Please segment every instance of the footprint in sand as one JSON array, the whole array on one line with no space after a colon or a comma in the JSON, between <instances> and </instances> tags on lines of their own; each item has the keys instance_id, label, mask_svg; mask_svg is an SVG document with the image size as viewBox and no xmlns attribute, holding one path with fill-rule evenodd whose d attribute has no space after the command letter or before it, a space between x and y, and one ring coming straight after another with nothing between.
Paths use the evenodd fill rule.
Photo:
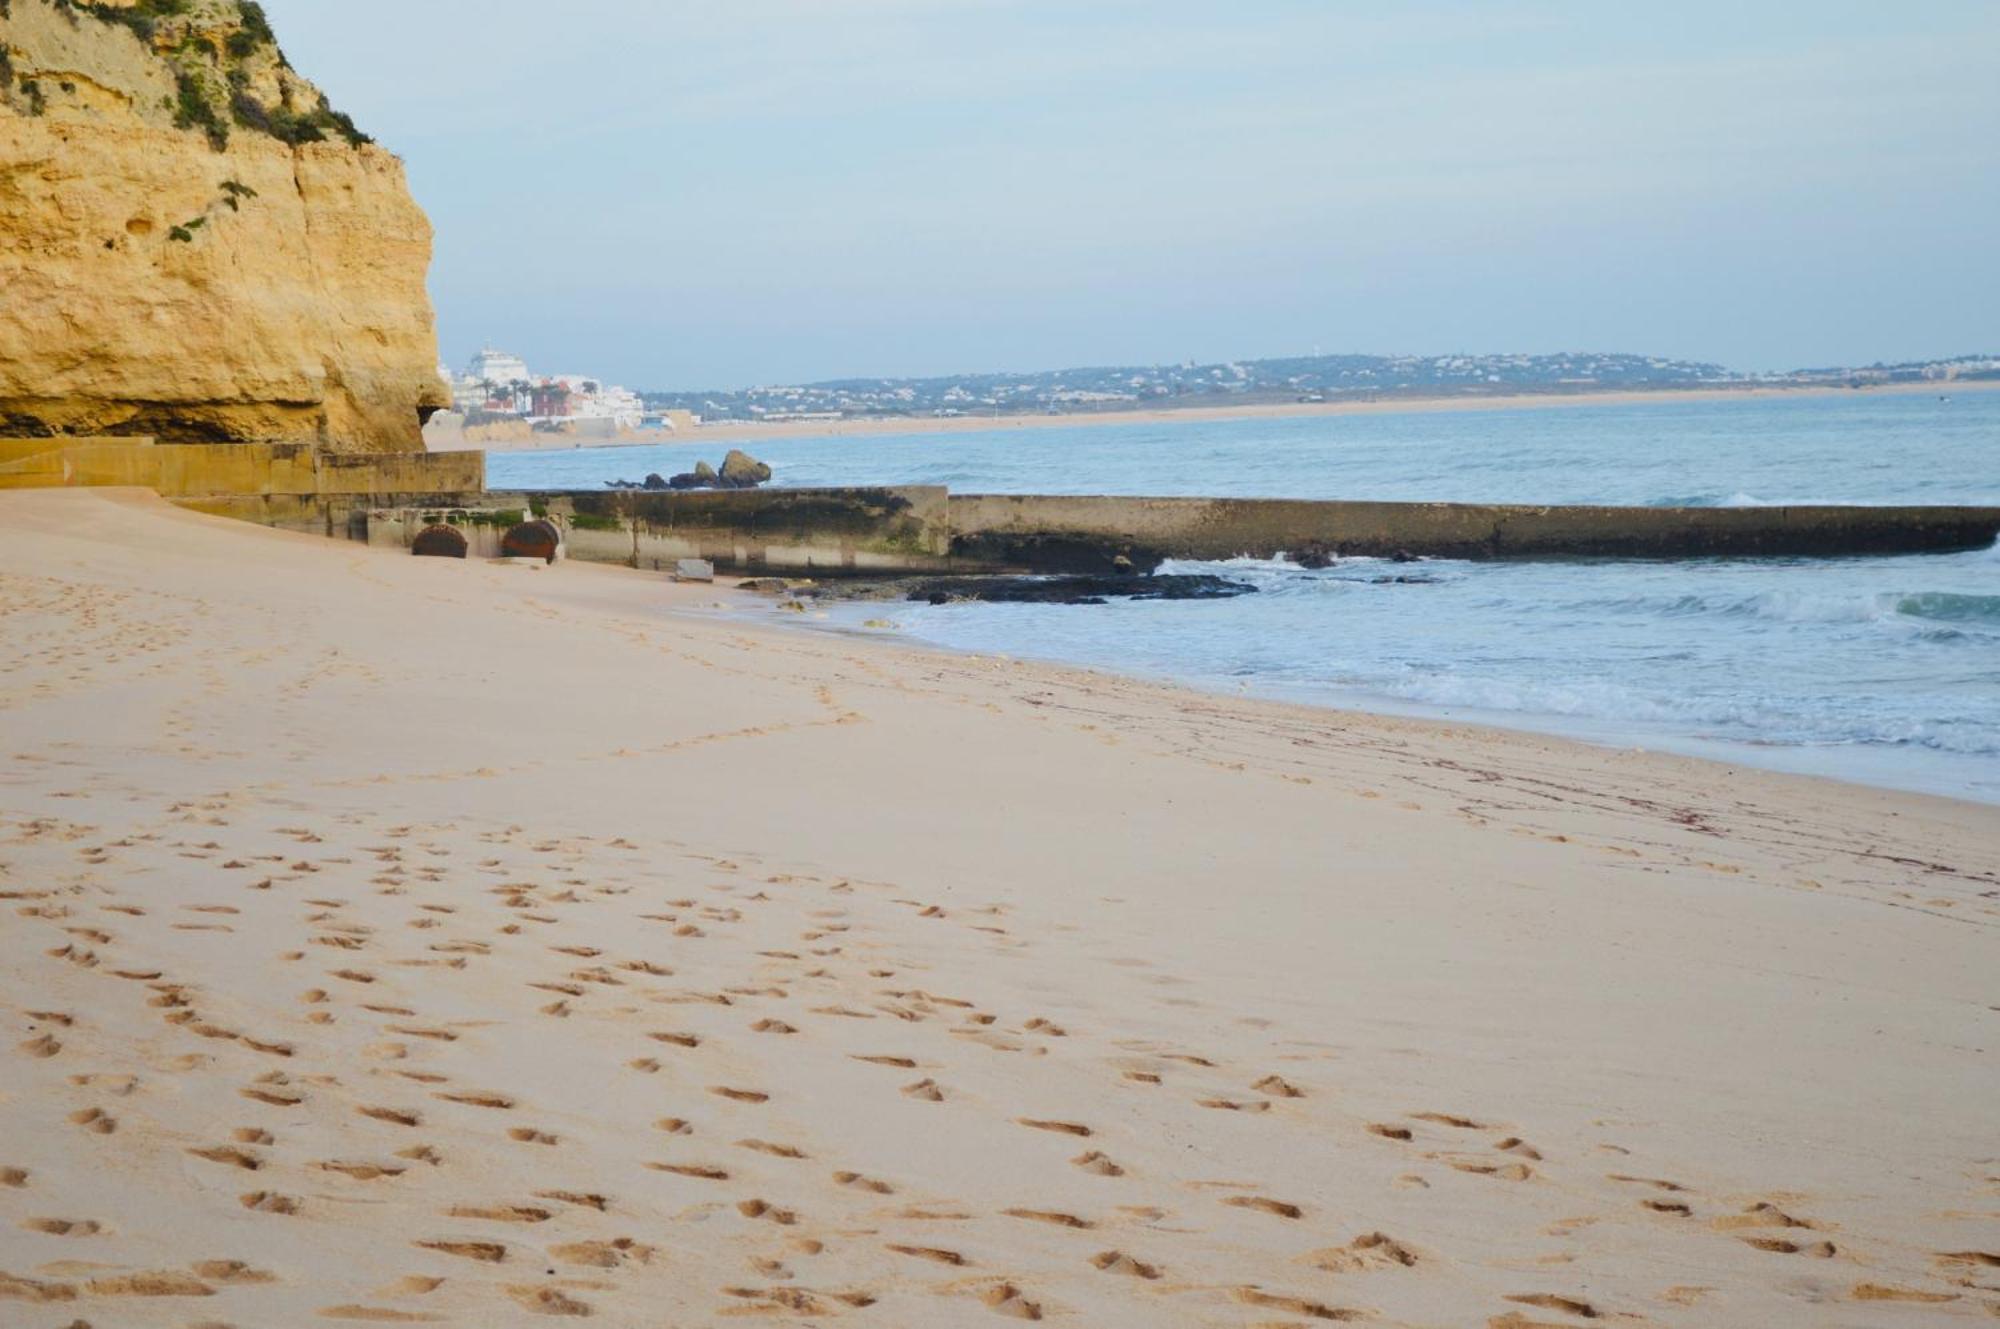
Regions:
<instances>
[{"instance_id":1,"label":"footprint in sand","mask_svg":"<svg viewBox=\"0 0 2000 1329\"><path fill-rule=\"evenodd\" d=\"M683 1032L658 1031L647 1034L651 1040L691 1049L701 1047L702 1039L697 1035Z\"/></svg>"},{"instance_id":2,"label":"footprint in sand","mask_svg":"<svg viewBox=\"0 0 2000 1329\"><path fill-rule=\"evenodd\" d=\"M371 1181L401 1177L409 1169L395 1165L336 1160L326 1160L309 1164L312 1169L337 1173L359 1181Z\"/></svg>"},{"instance_id":3,"label":"footprint in sand","mask_svg":"<svg viewBox=\"0 0 2000 1329\"><path fill-rule=\"evenodd\" d=\"M551 1210L535 1206L497 1204L493 1205L460 1205L449 1208L446 1212L448 1216L486 1221L534 1224L545 1222L554 1216Z\"/></svg>"},{"instance_id":4,"label":"footprint in sand","mask_svg":"<svg viewBox=\"0 0 2000 1329\"><path fill-rule=\"evenodd\" d=\"M485 1263L501 1263L507 1259L507 1247L499 1242L434 1239L414 1242L416 1246L444 1254Z\"/></svg>"},{"instance_id":5,"label":"footprint in sand","mask_svg":"<svg viewBox=\"0 0 2000 1329\"><path fill-rule=\"evenodd\" d=\"M1359 1236L1343 1247L1335 1247L1313 1252L1301 1258L1314 1267L1331 1273L1344 1273L1391 1267L1414 1267L1420 1259L1414 1250L1378 1231Z\"/></svg>"},{"instance_id":6,"label":"footprint in sand","mask_svg":"<svg viewBox=\"0 0 2000 1329\"><path fill-rule=\"evenodd\" d=\"M193 1156L207 1161L251 1171L260 1170L264 1164L262 1158L246 1150L228 1146L190 1147L186 1152Z\"/></svg>"},{"instance_id":7,"label":"footprint in sand","mask_svg":"<svg viewBox=\"0 0 2000 1329\"><path fill-rule=\"evenodd\" d=\"M1009 1208L1001 1211L1005 1216L1075 1229L1089 1229L1095 1226L1091 1221L1066 1212L1020 1208Z\"/></svg>"},{"instance_id":8,"label":"footprint in sand","mask_svg":"<svg viewBox=\"0 0 2000 1329\"><path fill-rule=\"evenodd\" d=\"M807 1155L796 1147L753 1138L737 1140L733 1142L739 1147L785 1159L805 1159Z\"/></svg>"},{"instance_id":9,"label":"footprint in sand","mask_svg":"<svg viewBox=\"0 0 2000 1329\"><path fill-rule=\"evenodd\" d=\"M320 1308L316 1313L321 1318L335 1320L374 1323L435 1323L444 1322L445 1317L427 1313L349 1303ZM190 1329L227 1329L218 1322L205 1322Z\"/></svg>"},{"instance_id":10,"label":"footprint in sand","mask_svg":"<svg viewBox=\"0 0 2000 1329\"><path fill-rule=\"evenodd\" d=\"M1233 1290L1232 1295L1239 1303L1281 1311L1313 1319L1342 1322L1364 1319L1364 1311L1336 1307L1310 1299L1269 1293L1255 1287L1240 1287Z\"/></svg>"},{"instance_id":11,"label":"footprint in sand","mask_svg":"<svg viewBox=\"0 0 2000 1329\"><path fill-rule=\"evenodd\" d=\"M2000 1253L1978 1250L1966 1250L1962 1251L1937 1253L1932 1257L1939 1263L1947 1266L2000 1268Z\"/></svg>"},{"instance_id":12,"label":"footprint in sand","mask_svg":"<svg viewBox=\"0 0 2000 1329\"><path fill-rule=\"evenodd\" d=\"M205 1297L214 1295L215 1288L191 1275L175 1271L146 1271L138 1273L95 1279L86 1285L87 1291L96 1296L145 1297Z\"/></svg>"},{"instance_id":13,"label":"footprint in sand","mask_svg":"<svg viewBox=\"0 0 2000 1329\"><path fill-rule=\"evenodd\" d=\"M582 1208L589 1208L602 1212L609 1212L610 1202L608 1197L597 1193L556 1190L534 1191L534 1198L549 1200Z\"/></svg>"},{"instance_id":14,"label":"footprint in sand","mask_svg":"<svg viewBox=\"0 0 2000 1329\"><path fill-rule=\"evenodd\" d=\"M279 1281L276 1275L268 1271L255 1268L244 1261L232 1259L216 1259L197 1262L190 1266L194 1274L207 1281L232 1286L242 1286L274 1283Z\"/></svg>"},{"instance_id":15,"label":"footprint in sand","mask_svg":"<svg viewBox=\"0 0 2000 1329\"><path fill-rule=\"evenodd\" d=\"M1503 1298L1508 1301L1537 1308L1557 1311L1585 1319L1600 1319L1600 1313L1594 1305L1581 1299L1551 1294L1508 1294Z\"/></svg>"},{"instance_id":16,"label":"footprint in sand","mask_svg":"<svg viewBox=\"0 0 2000 1329\"><path fill-rule=\"evenodd\" d=\"M516 1105L515 1100L505 1095L487 1092L439 1092L432 1096L442 1100L485 1108L500 1110L512 1110Z\"/></svg>"},{"instance_id":17,"label":"footprint in sand","mask_svg":"<svg viewBox=\"0 0 2000 1329\"><path fill-rule=\"evenodd\" d=\"M412 1110L366 1105L355 1108L356 1112L366 1117L406 1127L415 1127L421 1124L421 1115Z\"/></svg>"},{"instance_id":18,"label":"footprint in sand","mask_svg":"<svg viewBox=\"0 0 2000 1329\"><path fill-rule=\"evenodd\" d=\"M26 1230L42 1233L46 1235L66 1237L87 1237L101 1234L104 1230L101 1224L94 1220L82 1220L47 1218L29 1218L19 1225Z\"/></svg>"},{"instance_id":19,"label":"footprint in sand","mask_svg":"<svg viewBox=\"0 0 2000 1329\"><path fill-rule=\"evenodd\" d=\"M739 1202L735 1208L746 1218L769 1221L782 1226L791 1226L797 1224L798 1215L793 1211L772 1205L761 1199L754 1198Z\"/></svg>"},{"instance_id":20,"label":"footprint in sand","mask_svg":"<svg viewBox=\"0 0 2000 1329\"><path fill-rule=\"evenodd\" d=\"M510 1285L505 1294L536 1315L596 1315L596 1309L586 1301L581 1301L553 1287L529 1287L525 1285Z\"/></svg>"},{"instance_id":21,"label":"footprint in sand","mask_svg":"<svg viewBox=\"0 0 2000 1329\"><path fill-rule=\"evenodd\" d=\"M257 1191L239 1195L239 1203L245 1208L255 1212L292 1216L299 1212L300 1204L298 1198L265 1191Z\"/></svg>"},{"instance_id":22,"label":"footprint in sand","mask_svg":"<svg viewBox=\"0 0 2000 1329\"><path fill-rule=\"evenodd\" d=\"M306 1096L303 1092L287 1087L287 1081L282 1072L272 1072L276 1079L266 1078L238 1090L241 1096L273 1106L292 1107L304 1102Z\"/></svg>"},{"instance_id":23,"label":"footprint in sand","mask_svg":"<svg viewBox=\"0 0 2000 1329\"><path fill-rule=\"evenodd\" d=\"M1100 1253L1092 1258L1091 1262L1098 1270L1108 1273L1136 1277L1147 1280L1155 1280L1161 1277L1161 1271L1157 1266L1138 1260L1122 1251L1109 1250Z\"/></svg>"},{"instance_id":24,"label":"footprint in sand","mask_svg":"<svg viewBox=\"0 0 2000 1329\"><path fill-rule=\"evenodd\" d=\"M1864 1281L1854 1286L1849 1295L1853 1300L1877 1302L1898 1302L1922 1304L1937 1304L1959 1300L1958 1294L1939 1293Z\"/></svg>"},{"instance_id":25,"label":"footprint in sand","mask_svg":"<svg viewBox=\"0 0 2000 1329\"><path fill-rule=\"evenodd\" d=\"M1100 1151L1088 1151L1070 1160L1073 1165L1094 1175L1110 1177L1118 1177L1125 1175L1125 1169Z\"/></svg>"},{"instance_id":26,"label":"footprint in sand","mask_svg":"<svg viewBox=\"0 0 2000 1329\"><path fill-rule=\"evenodd\" d=\"M117 1120L98 1108L89 1108L70 1114L69 1121L94 1134L107 1135L115 1132L119 1126Z\"/></svg>"},{"instance_id":27,"label":"footprint in sand","mask_svg":"<svg viewBox=\"0 0 2000 1329\"><path fill-rule=\"evenodd\" d=\"M1742 1237L1741 1241L1756 1249L1771 1253L1788 1254L1803 1254L1819 1258L1833 1258L1838 1252L1833 1243L1824 1241L1809 1243L1801 1243L1782 1238L1760 1237Z\"/></svg>"},{"instance_id":28,"label":"footprint in sand","mask_svg":"<svg viewBox=\"0 0 2000 1329\"><path fill-rule=\"evenodd\" d=\"M1033 1129L1082 1137L1088 1137L1094 1134L1092 1128L1082 1124L1057 1120L1017 1118L1017 1123Z\"/></svg>"},{"instance_id":29,"label":"footprint in sand","mask_svg":"<svg viewBox=\"0 0 2000 1329\"><path fill-rule=\"evenodd\" d=\"M549 1248L550 1257L561 1263L603 1268L617 1268L629 1263L649 1264L658 1249L629 1237L609 1240L594 1240L556 1245Z\"/></svg>"},{"instance_id":30,"label":"footprint in sand","mask_svg":"<svg viewBox=\"0 0 2000 1329\"><path fill-rule=\"evenodd\" d=\"M1034 1321L1042 1320L1042 1308L1038 1303L1028 1300L1015 1285L1003 1283L990 1288L981 1295L981 1301L989 1309L1006 1316Z\"/></svg>"}]
</instances>

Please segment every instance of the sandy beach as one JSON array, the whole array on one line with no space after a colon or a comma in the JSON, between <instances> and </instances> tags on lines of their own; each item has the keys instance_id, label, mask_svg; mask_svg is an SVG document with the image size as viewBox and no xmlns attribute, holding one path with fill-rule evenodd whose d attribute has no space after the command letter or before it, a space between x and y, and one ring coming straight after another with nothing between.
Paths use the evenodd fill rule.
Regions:
<instances>
[{"instance_id":1,"label":"sandy beach","mask_svg":"<svg viewBox=\"0 0 2000 1329\"><path fill-rule=\"evenodd\" d=\"M2000 809L1492 730L1213 697L1128 679L767 625L750 597L614 567L428 560L194 515L132 490L0 493L10 544L0 595L13 646L1 671L0 1323L30 1327L441 1323L992 1325L1008 1319L1095 1326L1886 1326L1992 1322L2000 1313Z\"/></svg>"},{"instance_id":2,"label":"sandy beach","mask_svg":"<svg viewBox=\"0 0 2000 1329\"><path fill-rule=\"evenodd\" d=\"M713 442L728 444L790 438L895 436L1110 425L1200 424L1220 421L1456 411L1525 410L1743 400L1956 394L2000 389L2000 382L1978 380L1961 382L1885 384L1856 389L1827 386L1783 387L1728 387L1675 390L1619 390L1448 397L1386 397L1380 399L1214 405L1049 414L969 415L955 417L879 418L778 422L706 421L684 436L668 431L639 431L613 438L574 438L530 434L523 425L515 437L488 426L470 438L431 438L431 450L535 451Z\"/></svg>"}]
</instances>

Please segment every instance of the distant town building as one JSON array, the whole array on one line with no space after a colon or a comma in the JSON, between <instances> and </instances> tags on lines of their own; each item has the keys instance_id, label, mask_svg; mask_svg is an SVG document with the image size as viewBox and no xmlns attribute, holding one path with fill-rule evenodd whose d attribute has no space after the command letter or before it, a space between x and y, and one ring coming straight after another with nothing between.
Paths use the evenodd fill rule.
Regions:
<instances>
[{"instance_id":1,"label":"distant town building","mask_svg":"<svg viewBox=\"0 0 2000 1329\"><path fill-rule=\"evenodd\" d=\"M452 410L461 413L490 410L488 404L492 390L490 385L483 380L467 376L446 375L453 403Z\"/></svg>"},{"instance_id":2,"label":"distant town building","mask_svg":"<svg viewBox=\"0 0 2000 1329\"><path fill-rule=\"evenodd\" d=\"M642 424L646 409L638 394L619 386L603 384L600 380L579 375L560 375L551 381L566 390L567 406L565 413L569 418L581 420L611 420L616 428L636 429Z\"/></svg>"},{"instance_id":3,"label":"distant town building","mask_svg":"<svg viewBox=\"0 0 2000 1329\"><path fill-rule=\"evenodd\" d=\"M466 377L495 384L505 384L517 381L534 381L522 357L500 351L486 346L471 360Z\"/></svg>"},{"instance_id":4,"label":"distant town building","mask_svg":"<svg viewBox=\"0 0 2000 1329\"><path fill-rule=\"evenodd\" d=\"M594 376L575 374L536 377L520 356L488 346L474 356L462 376L440 367L451 391L454 410L468 415L513 416L534 424L592 426L600 430L638 429L645 424L648 410L638 394ZM675 412L684 418L684 428L693 424L686 412Z\"/></svg>"}]
</instances>

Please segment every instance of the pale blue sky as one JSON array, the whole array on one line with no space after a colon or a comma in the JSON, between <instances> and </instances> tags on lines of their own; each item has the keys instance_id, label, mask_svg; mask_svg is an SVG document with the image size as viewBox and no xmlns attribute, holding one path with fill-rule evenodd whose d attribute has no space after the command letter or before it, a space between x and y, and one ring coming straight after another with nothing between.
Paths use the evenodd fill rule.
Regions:
<instances>
[{"instance_id":1,"label":"pale blue sky","mask_svg":"<svg viewBox=\"0 0 2000 1329\"><path fill-rule=\"evenodd\" d=\"M1759 369L2000 350L2000 11L1999 3L1363 3L1286 0L265 0L292 61L408 163L412 186L439 230L432 283L445 355L458 366L485 340L522 352L536 369L601 373L636 387L732 386L826 378L1347 351L1641 350Z\"/></svg>"}]
</instances>

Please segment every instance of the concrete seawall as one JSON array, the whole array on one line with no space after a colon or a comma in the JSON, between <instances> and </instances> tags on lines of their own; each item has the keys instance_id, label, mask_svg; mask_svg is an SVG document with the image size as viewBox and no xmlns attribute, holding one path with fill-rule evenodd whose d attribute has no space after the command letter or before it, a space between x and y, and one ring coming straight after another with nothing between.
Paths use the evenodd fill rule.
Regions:
<instances>
[{"instance_id":1,"label":"concrete seawall","mask_svg":"<svg viewBox=\"0 0 2000 1329\"><path fill-rule=\"evenodd\" d=\"M729 572L823 576L909 573L1149 570L1166 558L1220 559L1312 551L1335 555L1411 555L1460 558L1664 558L1867 555L1965 550L1992 545L2000 534L2000 508L1925 506L1868 507L1648 508L1055 495L951 495L939 485L697 491L608 490L487 493L482 453L333 455L304 444L156 445L148 437L0 439L0 489L138 484L186 506L266 524L406 546L425 525L443 521L471 531L478 552L526 515L548 515L562 528L569 556L657 570L694 556Z\"/></svg>"},{"instance_id":2,"label":"concrete seawall","mask_svg":"<svg viewBox=\"0 0 2000 1329\"><path fill-rule=\"evenodd\" d=\"M360 536L372 544L409 547L424 527L443 523L460 529L473 556L495 556L506 528L531 517L548 519L561 530L567 557L654 570L671 569L680 558L703 558L726 572L832 576L940 572L950 570L947 494L943 487L909 486L815 490L494 492L401 498L359 513Z\"/></svg>"},{"instance_id":3,"label":"concrete seawall","mask_svg":"<svg viewBox=\"0 0 2000 1329\"><path fill-rule=\"evenodd\" d=\"M1664 508L1128 497L969 495L950 498L951 553L963 562L1053 570L1096 570L1119 554L1144 567L1165 558L1268 557L1313 548L1349 555L1411 554L1451 558L1588 557L1657 558L1851 555L1961 550L1992 544L2000 530L2000 509L1957 507L1864 507Z\"/></svg>"},{"instance_id":4,"label":"concrete seawall","mask_svg":"<svg viewBox=\"0 0 2000 1329\"><path fill-rule=\"evenodd\" d=\"M686 557L705 558L727 573L824 576L908 573L1108 571L1126 564L1145 572L1167 558L1265 557L1311 550L1337 555L1411 555L1456 558L1667 558L1866 555L1967 550L1991 545L2000 535L2000 508L1924 507L1645 508L1015 495L950 495L939 486L727 491L558 491L459 495L454 503L375 510L367 516L370 542L405 545L423 525L442 519L493 531L526 514L547 515L564 529L569 556L661 570Z\"/></svg>"}]
</instances>

